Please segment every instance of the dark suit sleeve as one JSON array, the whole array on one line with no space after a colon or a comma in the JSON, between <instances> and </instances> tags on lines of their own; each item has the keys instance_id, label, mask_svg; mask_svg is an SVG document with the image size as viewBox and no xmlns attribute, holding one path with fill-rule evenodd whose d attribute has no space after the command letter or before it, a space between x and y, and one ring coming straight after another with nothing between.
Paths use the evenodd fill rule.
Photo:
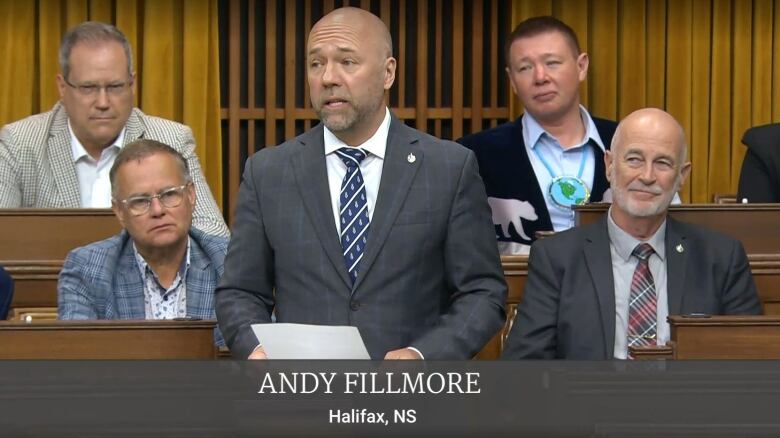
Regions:
<instances>
[{"instance_id":1,"label":"dark suit sleeve","mask_svg":"<svg viewBox=\"0 0 780 438\"><path fill-rule=\"evenodd\" d=\"M477 165L473 153L469 151L463 166L451 208L444 247L444 271L446 286L452 291L449 311L441 316L436 326L415 340L411 346L417 348L426 359L467 359L479 352L504 324L506 318L505 307L507 288L503 273L484 187L479 175Z\"/></svg>"},{"instance_id":2,"label":"dark suit sleeve","mask_svg":"<svg viewBox=\"0 0 780 438\"><path fill-rule=\"evenodd\" d=\"M763 161L760 156L749 148L744 159L740 175L737 198L739 202L746 197L750 203L773 203L780 202L780 189L775 182L771 171Z\"/></svg>"},{"instance_id":3,"label":"dark suit sleeve","mask_svg":"<svg viewBox=\"0 0 780 438\"><path fill-rule=\"evenodd\" d=\"M757 315L762 313L761 305L745 251L741 243L734 240L729 265L730 267L725 281L722 304L721 313L725 315Z\"/></svg>"},{"instance_id":4,"label":"dark suit sleeve","mask_svg":"<svg viewBox=\"0 0 780 438\"><path fill-rule=\"evenodd\" d=\"M259 201L261 192L259 177L256 170L262 157L254 154L247 162L238 196L232 236L225 261L223 276L215 292L216 313L220 329L234 358L245 359L258 346L258 341L251 328L251 324L271 322L271 314L274 306L273 287L274 255L264 231L262 208Z\"/></svg>"},{"instance_id":5,"label":"dark suit sleeve","mask_svg":"<svg viewBox=\"0 0 780 438\"><path fill-rule=\"evenodd\" d=\"M518 306L518 310L515 317L502 354L502 359L552 359L556 357L557 341L557 320L560 289L560 273L556 273L553 262L542 241L537 241L531 248L528 265L528 275L522 299Z\"/></svg>"}]
</instances>

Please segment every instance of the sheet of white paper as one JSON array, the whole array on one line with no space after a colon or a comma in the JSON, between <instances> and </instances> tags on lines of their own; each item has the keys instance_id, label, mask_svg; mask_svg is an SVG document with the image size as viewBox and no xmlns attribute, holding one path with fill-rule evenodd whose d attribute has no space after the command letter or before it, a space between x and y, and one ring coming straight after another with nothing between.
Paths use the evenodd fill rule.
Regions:
<instances>
[{"instance_id":1,"label":"sheet of white paper","mask_svg":"<svg viewBox=\"0 0 780 438\"><path fill-rule=\"evenodd\" d=\"M369 355L357 328L352 326L330 326L284 323L270 323L266 324L253 324L252 328L257 338L264 349L269 359L370 359Z\"/></svg>"}]
</instances>

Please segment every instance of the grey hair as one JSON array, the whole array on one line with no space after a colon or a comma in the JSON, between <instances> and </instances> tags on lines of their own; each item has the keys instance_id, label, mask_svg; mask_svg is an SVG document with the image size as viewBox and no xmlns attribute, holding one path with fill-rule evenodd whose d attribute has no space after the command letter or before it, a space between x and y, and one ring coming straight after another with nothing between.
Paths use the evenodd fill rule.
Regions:
<instances>
[{"instance_id":1,"label":"grey hair","mask_svg":"<svg viewBox=\"0 0 780 438\"><path fill-rule=\"evenodd\" d=\"M124 34L114 26L106 23L91 21L86 21L70 29L63 37L60 45L59 54L59 61L61 72L64 78L68 78L71 69L70 62L70 55L73 47L82 42L89 43L93 43L116 42L122 45L126 57L128 61L128 76L132 76L133 72L133 64L132 51L129 42Z\"/></svg>"},{"instance_id":2,"label":"grey hair","mask_svg":"<svg viewBox=\"0 0 780 438\"><path fill-rule=\"evenodd\" d=\"M175 158L178 165L185 184L192 182L188 164L182 154L168 145L151 139L138 139L124 146L117 155L113 164L109 172L109 176L111 185L112 196L115 200L119 190L116 176L120 167L125 164L131 161L137 161L159 153L163 154L167 154Z\"/></svg>"}]
</instances>

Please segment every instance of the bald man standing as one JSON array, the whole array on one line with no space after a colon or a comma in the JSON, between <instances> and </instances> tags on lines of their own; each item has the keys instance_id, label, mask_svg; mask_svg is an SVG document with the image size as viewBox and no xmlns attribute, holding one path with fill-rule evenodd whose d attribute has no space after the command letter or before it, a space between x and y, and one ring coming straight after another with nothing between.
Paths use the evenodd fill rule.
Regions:
<instances>
[{"instance_id":1,"label":"bald man standing","mask_svg":"<svg viewBox=\"0 0 780 438\"><path fill-rule=\"evenodd\" d=\"M357 8L340 8L322 18L312 29L307 42L307 71L312 104L322 123L308 132L277 147L263 149L248 159L244 172L224 274L216 293L216 310L221 330L235 358L265 358L265 354L249 326L256 323L270 323L272 311L278 322L357 326L372 359L467 359L479 351L504 324L506 290L487 199L473 153L456 143L443 141L405 126L387 110L384 98L395 79L396 61L392 56L392 42L385 24L376 16Z\"/></svg>"},{"instance_id":2,"label":"bald man standing","mask_svg":"<svg viewBox=\"0 0 780 438\"><path fill-rule=\"evenodd\" d=\"M619 125L605 157L605 166L613 194L613 202L608 213L597 223L567 231L534 243L529 257L529 272L524 294L504 351L504 358L576 359L580 360L627 359L629 346L666 345L670 332L667 316L693 313L712 314L760 314L761 308L744 249L738 241L713 231L676 221L667 215L668 206L690 172L691 164L686 161L686 141L683 129L673 117L659 109L643 109L630 114Z\"/></svg>"}]
</instances>

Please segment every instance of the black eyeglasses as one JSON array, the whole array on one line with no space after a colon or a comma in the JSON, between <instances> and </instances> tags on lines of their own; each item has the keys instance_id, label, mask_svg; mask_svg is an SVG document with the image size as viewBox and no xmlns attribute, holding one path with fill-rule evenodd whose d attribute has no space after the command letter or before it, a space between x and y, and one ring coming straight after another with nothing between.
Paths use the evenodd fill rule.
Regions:
<instances>
[{"instance_id":1,"label":"black eyeglasses","mask_svg":"<svg viewBox=\"0 0 780 438\"><path fill-rule=\"evenodd\" d=\"M179 206L183 201L187 187L192 183L190 182L181 186L169 188L160 192L155 195L147 196L134 196L120 201L130 213L135 216L139 216L148 212L151 206L153 199L157 198L164 207L169 208L173 208Z\"/></svg>"}]
</instances>

